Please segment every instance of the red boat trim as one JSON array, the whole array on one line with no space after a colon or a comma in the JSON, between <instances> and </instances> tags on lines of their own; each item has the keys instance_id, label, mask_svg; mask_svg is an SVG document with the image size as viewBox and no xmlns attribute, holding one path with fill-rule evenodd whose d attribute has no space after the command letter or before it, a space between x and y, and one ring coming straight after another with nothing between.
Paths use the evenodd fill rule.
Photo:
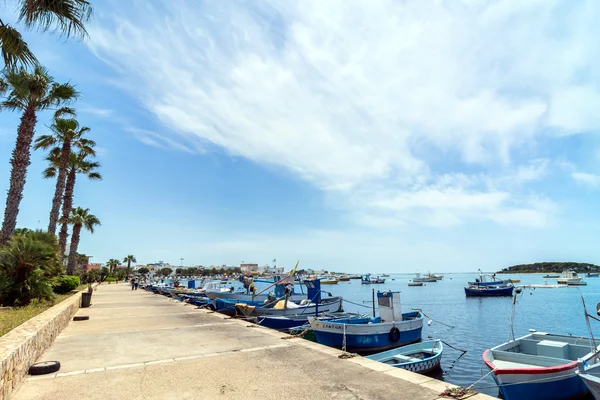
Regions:
<instances>
[{"instance_id":1,"label":"red boat trim","mask_svg":"<svg viewBox=\"0 0 600 400\"><path fill-rule=\"evenodd\" d=\"M576 368L577 368L577 362L575 361L557 366L551 367L527 368L501 369L497 369L492 362L487 359L487 355L490 350L491 349L487 349L483 354L483 359L487 367L491 370L493 370L495 375L508 374L547 374L561 372Z\"/></svg>"}]
</instances>

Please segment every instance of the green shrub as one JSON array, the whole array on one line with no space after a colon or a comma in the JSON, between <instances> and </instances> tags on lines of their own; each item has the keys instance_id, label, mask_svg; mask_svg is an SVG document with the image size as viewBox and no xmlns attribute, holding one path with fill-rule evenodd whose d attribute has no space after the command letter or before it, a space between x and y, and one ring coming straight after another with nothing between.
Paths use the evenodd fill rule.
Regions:
<instances>
[{"instance_id":1,"label":"green shrub","mask_svg":"<svg viewBox=\"0 0 600 400\"><path fill-rule=\"evenodd\" d=\"M57 257L58 245L55 238L45 232L37 231L22 231L12 236L8 245L0 248L0 305L7 306L22 306L30 304L33 299L44 300L50 300L54 297L51 284L53 279L59 273L61 266Z\"/></svg>"},{"instance_id":2,"label":"green shrub","mask_svg":"<svg viewBox=\"0 0 600 400\"><path fill-rule=\"evenodd\" d=\"M65 294L78 288L81 282L78 276L65 275L58 278L55 283L53 289L55 293L60 294Z\"/></svg>"},{"instance_id":3,"label":"green shrub","mask_svg":"<svg viewBox=\"0 0 600 400\"><path fill-rule=\"evenodd\" d=\"M116 282L117 280L117 278L113 277L108 277L104 280L107 282Z\"/></svg>"}]
</instances>

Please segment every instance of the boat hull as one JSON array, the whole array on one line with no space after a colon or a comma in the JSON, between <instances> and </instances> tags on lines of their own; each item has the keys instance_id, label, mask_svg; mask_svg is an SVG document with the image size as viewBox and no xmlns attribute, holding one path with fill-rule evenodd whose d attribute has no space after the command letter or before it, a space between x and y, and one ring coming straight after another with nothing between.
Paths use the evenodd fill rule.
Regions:
<instances>
[{"instance_id":1,"label":"boat hull","mask_svg":"<svg viewBox=\"0 0 600 400\"><path fill-rule=\"evenodd\" d=\"M498 288L491 289L493 288L470 288L464 287L466 297L493 297L508 296L512 296L514 288L511 285L506 287Z\"/></svg>"},{"instance_id":2,"label":"boat hull","mask_svg":"<svg viewBox=\"0 0 600 400\"><path fill-rule=\"evenodd\" d=\"M390 350L364 357L372 360L384 363L384 364L407 370L412 372L424 374L440 368L441 361L443 350L443 344L438 340L427 341L401 347L397 349ZM422 354L425 352L431 354L431 356L416 360L409 357L416 353Z\"/></svg>"},{"instance_id":3,"label":"boat hull","mask_svg":"<svg viewBox=\"0 0 600 400\"><path fill-rule=\"evenodd\" d=\"M596 399L600 399L600 378L597 377L589 374L584 374L579 375L582 380L592 394L595 400Z\"/></svg>"},{"instance_id":4,"label":"boat hull","mask_svg":"<svg viewBox=\"0 0 600 400\"><path fill-rule=\"evenodd\" d=\"M310 316L320 315L326 313L331 313L343 311L341 298L333 299L332 299L323 304L304 306L293 308L282 309L257 307L255 308L237 307L237 310L241 311L246 317L277 316L303 315Z\"/></svg>"},{"instance_id":5,"label":"boat hull","mask_svg":"<svg viewBox=\"0 0 600 400\"><path fill-rule=\"evenodd\" d=\"M495 281L475 282L468 282L469 285L478 286L500 286L508 284L508 282L503 280L497 280Z\"/></svg>"},{"instance_id":6,"label":"boat hull","mask_svg":"<svg viewBox=\"0 0 600 400\"><path fill-rule=\"evenodd\" d=\"M414 319L400 321L369 324L348 324L324 321L320 321L316 319L309 319L311 327L315 334L318 343L332 347L339 348L343 348L345 336L345 343L346 351L365 354L387 350L413 343L420 341L423 323L423 316L418 313L414 312L403 314L403 318L414 317ZM391 333L392 328L397 328L400 333L396 339Z\"/></svg>"}]
</instances>

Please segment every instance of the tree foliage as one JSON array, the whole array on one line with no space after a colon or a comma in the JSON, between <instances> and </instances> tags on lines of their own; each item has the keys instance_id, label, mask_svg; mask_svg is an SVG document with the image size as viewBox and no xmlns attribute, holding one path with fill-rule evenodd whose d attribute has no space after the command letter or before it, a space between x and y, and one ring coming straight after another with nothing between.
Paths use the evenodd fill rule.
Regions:
<instances>
[{"instance_id":1,"label":"tree foliage","mask_svg":"<svg viewBox=\"0 0 600 400\"><path fill-rule=\"evenodd\" d=\"M578 273L596 272L600 272L600 266L589 263L567 262L542 262L538 263L516 265L502 269L499 273L560 273L565 270L572 270Z\"/></svg>"}]
</instances>

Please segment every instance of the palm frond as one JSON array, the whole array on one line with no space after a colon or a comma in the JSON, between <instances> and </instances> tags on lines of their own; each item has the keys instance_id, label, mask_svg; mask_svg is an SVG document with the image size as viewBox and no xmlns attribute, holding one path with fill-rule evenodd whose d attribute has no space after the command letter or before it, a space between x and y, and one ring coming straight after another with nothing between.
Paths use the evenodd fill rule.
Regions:
<instances>
[{"instance_id":1,"label":"palm frond","mask_svg":"<svg viewBox=\"0 0 600 400\"><path fill-rule=\"evenodd\" d=\"M38 61L30 50L27 44L23 39L20 33L14 28L8 25L2 24L0 26L0 38L2 54L6 68L12 70L18 66L16 65L27 66L31 66L36 65Z\"/></svg>"},{"instance_id":2,"label":"palm frond","mask_svg":"<svg viewBox=\"0 0 600 400\"><path fill-rule=\"evenodd\" d=\"M55 137L51 135L43 135L38 137L37 137L35 141L34 148L36 150L42 149L46 149L56 145L57 141Z\"/></svg>"},{"instance_id":3,"label":"palm frond","mask_svg":"<svg viewBox=\"0 0 600 400\"><path fill-rule=\"evenodd\" d=\"M103 179L100 173L94 172L92 172L88 174L87 175L90 180L101 180Z\"/></svg>"},{"instance_id":4,"label":"palm frond","mask_svg":"<svg viewBox=\"0 0 600 400\"><path fill-rule=\"evenodd\" d=\"M18 110L22 110L26 108L26 104L25 103L22 99L14 98L8 98L8 99L4 101L0 104L0 108L5 109L7 109L13 111Z\"/></svg>"},{"instance_id":5,"label":"palm frond","mask_svg":"<svg viewBox=\"0 0 600 400\"><path fill-rule=\"evenodd\" d=\"M84 25L91 17L93 10L91 3L87 0L23 0L20 12L20 19L29 27L36 26L43 30L48 30L55 27L68 37L72 36L87 37L87 32Z\"/></svg>"},{"instance_id":6,"label":"palm frond","mask_svg":"<svg viewBox=\"0 0 600 400\"><path fill-rule=\"evenodd\" d=\"M64 106L56 110L53 117L55 120L61 118L66 115L69 115L75 117L76 115L76 110L73 108Z\"/></svg>"},{"instance_id":7,"label":"palm frond","mask_svg":"<svg viewBox=\"0 0 600 400\"><path fill-rule=\"evenodd\" d=\"M81 207L74 207L71 211L69 218L70 223L74 225L81 225L85 227L89 232L93 233L95 227L101 225L100 220L94 215L89 212L89 208L84 209Z\"/></svg>"},{"instance_id":8,"label":"palm frond","mask_svg":"<svg viewBox=\"0 0 600 400\"><path fill-rule=\"evenodd\" d=\"M56 177L57 173L57 168L53 166L49 167L47 167L42 173L43 178L46 179L50 179Z\"/></svg>"},{"instance_id":9,"label":"palm frond","mask_svg":"<svg viewBox=\"0 0 600 400\"><path fill-rule=\"evenodd\" d=\"M52 106L58 106L62 104L69 103L77 99L81 94L76 90L74 86L69 83L61 84L57 83L53 83L46 97L40 102L43 109Z\"/></svg>"}]
</instances>

